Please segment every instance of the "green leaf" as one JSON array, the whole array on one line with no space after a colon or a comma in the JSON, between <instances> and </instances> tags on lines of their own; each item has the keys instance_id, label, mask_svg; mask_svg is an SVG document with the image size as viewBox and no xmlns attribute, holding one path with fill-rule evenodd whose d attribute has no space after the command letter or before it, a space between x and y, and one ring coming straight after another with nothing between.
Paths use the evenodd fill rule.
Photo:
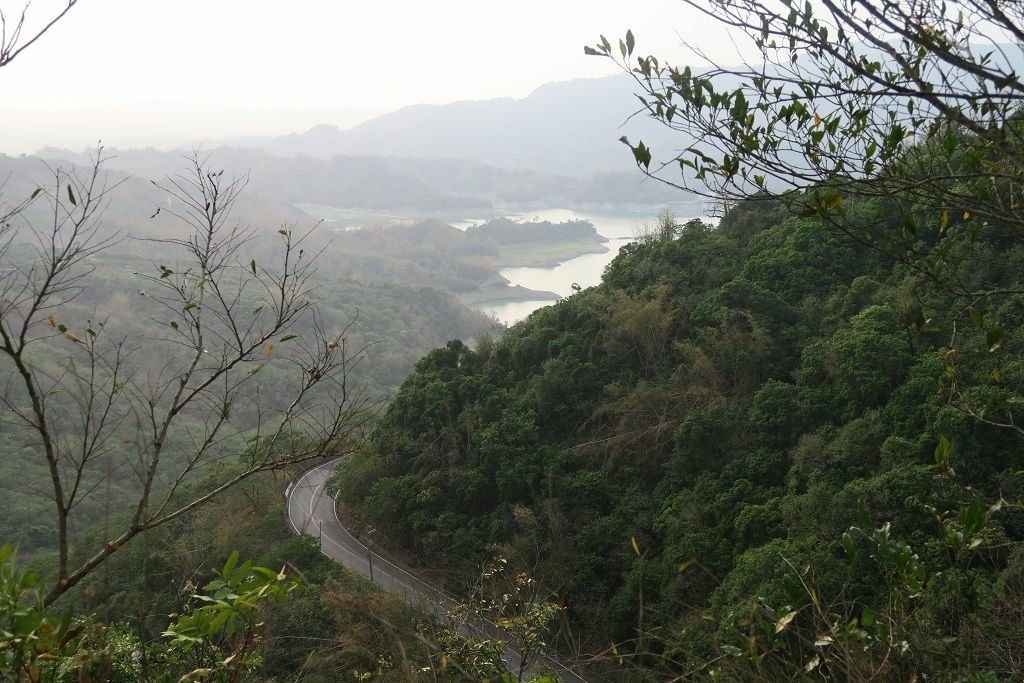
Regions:
<instances>
[{"instance_id":1,"label":"green leaf","mask_svg":"<svg viewBox=\"0 0 1024 683\"><path fill-rule=\"evenodd\" d=\"M232 615L230 609L225 609L218 614L209 625L209 636L212 636L218 633Z\"/></svg>"},{"instance_id":2,"label":"green leaf","mask_svg":"<svg viewBox=\"0 0 1024 683\"><path fill-rule=\"evenodd\" d=\"M862 627L869 628L873 627L876 621L875 615L869 608L864 608L860 619L860 623Z\"/></svg>"},{"instance_id":3,"label":"green leaf","mask_svg":"<svg viewBox=\"0 0 1024 683\"><path fill-rule=\"evenodd\" d=\"M67 187L67 192L69 200L73 206L77 206L77 202L70 183Z\"/></svg>"},{"instance_id":4,"label":"green leaf","mask_svg":"<svg viewBox=\"0 0 1024 683\"><path fill-rule=\"evenodd\" d=\"M229 582L232 586L236 586L248 576L251 570L252 564L252 560L246 560L243 564L234 569L230 577Z\"/></svg>"},{"instance_id":5,"label":"green leaf","mask_svg":"<svg viewBox=\"0 0 1024 683\"><path fill-rule=\"evenodd\" d=\"M625 40L628 54L632 55L634 50L635 44L635 39L633 34L631 30L627 30Z\"/></svg>"},{"instance_id":6,"label":"green leaf","mask_svg":"<svg viewBox=\"0 0 1024 683\"><path fill-rule=\"evenodd\" d=\"M226 562L222 570L221 574L226 577L230 574L236 565L239 558L239 551L234 551L229 557Z\"/></svg>"},{"instance_id":7,"label":"green leaf","mask_svg":"<svg viewBox=\"0 0 1024 683\"><path fill-rule=\"evenodd\" d=\"M631 536L631 544L634 551L638 557L642 557L642 554L639 545L635 536Z\"/></svg>"},{"instance_id":8,"label":"green leaf","mask_svg":"<svg viewBox=\"0 0 1024 683\"><path fill-rule=\"evenodd\" d=\"M294 334L288 334L279 339L279 343L285 342L294 339L298 337L300 335Z\"/></svg>"},{"instance_id":9,"label":"green leaf","mask_svg":"<svg viewBox=\"0 0 1024 683\"><path fill-rule=\"evenodd\" d=\"M177 330L179 329L179 325L176 321L171 321L169 324L172 329Z\"/></svg>"},{"instance_id":10,"label":"green leaf","mask_svg":"<svg viewBox=\"0 0 1024 683\"><path fill-rule=\"evenodd\" d=\"M596 56L605 56L605 54L589 46L584 46L584 51L585 55Z\"/></svg>"},{"instance_id":11,"label":"green leaf","mask_svg":"<svg viewBox=\"0 0 1024 683\"><path fill-rule=\"evenodd\" d=\"M650 150L646 147L642 141L635 146L631 144L626 136L622 136L619 140L630 148L638 165L643 165L645 169L648 169L652 159Z\"/></svg>"},{"instance_id":12,"label":"green leaf","mask_svg":"<svg viewBox=\"0 0 1024 683\"><path fill-rule=\"evenodd\" d=\"M250 263L250 267L254 275L256 274L256 263L254 259L252 259Z\"/></svg>"},{"instance_id":13,"label":"green leaf","mask_svg":"<svg viewBox=\"0 0 1024 683\"><path fill-rule=\"evenodd\" d=\"M981 498L975 497L962 513L965 532L972 536L978 534L986 526L988 514L988 507Z\"/></svg>"},{"instance_id":14,"label":"green leaf","mask_svg":"<svg viewBox=\"0 0 1024 683\"><path fill-rule=\"evenodd\" d=\"M940 435L939 440L934 452L934 460L937 465L941 465L947 462L951 449L951 443L945 435Z\"/></svg>"},{"instance_id":15,"label":"green leaf","mask_svg":"<svg viewBox=\"0 0 1024 683\"><path fill-rule=\"evenodd\" d=\"M30 200L34 200L42 191L42 187L38 187L31 193Z\"/></svg>"}]
</instances>

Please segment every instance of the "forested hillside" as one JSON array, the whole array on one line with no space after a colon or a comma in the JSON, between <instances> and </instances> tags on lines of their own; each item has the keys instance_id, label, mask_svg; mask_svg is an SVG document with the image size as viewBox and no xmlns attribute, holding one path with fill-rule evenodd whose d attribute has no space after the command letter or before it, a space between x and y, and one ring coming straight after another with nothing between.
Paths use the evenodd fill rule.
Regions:
<instances>
[{"instance_id":1,"label":"forested hillside","mask_svg":"<svg viewBox=\"0 0 1024 683\"><path fill-rule=\"evenodd\" d=\"M369 446L340 467L341 494L401 546L457 574L499 553L528 569L564 604L584 650L629 653L631 666L651 668L656 678L711 667L746 676L790 676L805 666L830 676L855 676L872 669L902 679L917 671L1016 671L1007 654L1024 646L1008 619L1022 610L1020 547L1024 524L1019 508L997 505L1020 498L1018 412L1024 297L1016 293L974 303L968 325L962 320L971 305L878 250L823 229L814 218L794 218L777 202L751 200L734 206L716 227L692 220L666 239L630 244L608 268L602 284L533 314L497 341L472 348L453 341L421 360L378 425ZM1023 251L993 230L969 245L975 257L966 276L991 291L1019 291ZM885 216L879 201L858 201L851 215ZM923 247L940 239L937 231L918 235Z\"/></svg>"}]
</instances>

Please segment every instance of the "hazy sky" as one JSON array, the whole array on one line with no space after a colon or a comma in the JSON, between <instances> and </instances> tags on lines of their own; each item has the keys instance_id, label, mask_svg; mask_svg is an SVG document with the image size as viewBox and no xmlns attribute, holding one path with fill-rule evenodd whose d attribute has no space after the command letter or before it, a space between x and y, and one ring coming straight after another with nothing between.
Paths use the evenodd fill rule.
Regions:
<instances>
[{"instance_id":1,"label":"hazy sky","mask_svg":"<svg viewBox=\"0 0 1024 683\"><path fill-rule=\"evenodd\" d=\"M680 46L680 35L727 61L736 61L731 41L672 0L433 0L97 0L83 0L40 41L0 72L3 96L0 152L30 152L47 143L80 148L100 138L112 144L212 139L236 135L299 132L321 121L345 127L367 117L410 104L524 95L545 82L616 73L610 61L584 56L582 48L603 33L614 40L632 28L641 51L689 60ZM34 0L28 16L38 22L59 9L61 0ZM10 16L23 6L17 0L0 0L0 6Z\"/></svg>"}]
</instances>

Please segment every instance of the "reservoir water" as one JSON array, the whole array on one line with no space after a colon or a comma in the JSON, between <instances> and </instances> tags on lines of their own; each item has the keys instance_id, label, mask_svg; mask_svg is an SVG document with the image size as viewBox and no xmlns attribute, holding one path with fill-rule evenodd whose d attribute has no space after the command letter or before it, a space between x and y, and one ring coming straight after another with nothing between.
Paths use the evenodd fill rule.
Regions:
<instances>
[{"instance_id":1,"label":"reservoir water","mask_svg":"<svg viewBox=\"0 0 1024 683\"><path fill-rule=\"evenodd\" d=\"M657 207L646 210L629 213L604 214L598 213L581 213L560 209L542 211L535 214L520 216L525 220L551 221L555 223L573 219L586 219L593 223L598 233L609 239L603 244L608 248L607 252L582 255L568 260L554 267L518 267L501 269L500 274L510 281L511 286L520 285L527 288L554 292L562 296L571 296L573 283L585 288L599 284L605 268L615 257L621 247L635 240L643 231L645 225L652 225L656 222ZM556 300L495 300L480 303L473 308L491 315L508 325L523 319L540 307L552 304ZM684 222L690 218L677 214L677 221ZM455 227L465 227L473 223L468 222Z\"/></svg>"}]
</instances>

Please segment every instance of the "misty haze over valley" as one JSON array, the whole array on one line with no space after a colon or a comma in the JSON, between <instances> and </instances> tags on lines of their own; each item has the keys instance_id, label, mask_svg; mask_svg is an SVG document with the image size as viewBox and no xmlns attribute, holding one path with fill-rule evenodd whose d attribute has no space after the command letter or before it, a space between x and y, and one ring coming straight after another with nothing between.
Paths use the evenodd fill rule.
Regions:
<instances>
[{"instance_id":1,"label":"misty haze over valley","mask_svg":"<svg viewBox=\"0 0 1024 683\"><path fill-rule=\"evenodd\" d=\"M630 150L617 139L625 135L663 141L668 149L679 143L653 122L639 116L631 78L622 74L542 85L526 97L409 106L344 129L327 123L283 136L237 137L174 146L104 147L104 170L128 179L118 189L132 205L159 204L162 198L147 181L178 173L184 160L194 152L218 167L248 177L243 203L256 202L246 220L275 229L278 222L323 223L316 237L328 246L319 263L335 277L396 284L409 278L383 254L373 254L374 248L347 246L358 236L341 234L356 229L385 229L431 234L415 227L427 219L465 228L504 215L526 222L547 215L597 219L589 245L571 243L588 239L534 231L533 257L502 257L499 252L468 257L473 269L490 270L487 278L445 282L440 290L507 323L520 319L530 311L569 293L572 283L597 284L604 266L622 245L652 223L659 210L670 205L680 217L702 214L704 201L629 170ZM70 162L87 168L97 151L44 146L32 154L15 156L6 162L14 181L29 186L32 172ZM146 255L139 238L150 235L154 222L142 229L115 204L107 219L123 238L114 249ZM537 284L529 287L510 281L502 267L537 267L537 271L516 273ZM472 238L453 231L438 243L423 242L425 249L437 249L450 240L458 243ZM614 238L613 249L601 244Z\"/></svg>"}]
</instances>

